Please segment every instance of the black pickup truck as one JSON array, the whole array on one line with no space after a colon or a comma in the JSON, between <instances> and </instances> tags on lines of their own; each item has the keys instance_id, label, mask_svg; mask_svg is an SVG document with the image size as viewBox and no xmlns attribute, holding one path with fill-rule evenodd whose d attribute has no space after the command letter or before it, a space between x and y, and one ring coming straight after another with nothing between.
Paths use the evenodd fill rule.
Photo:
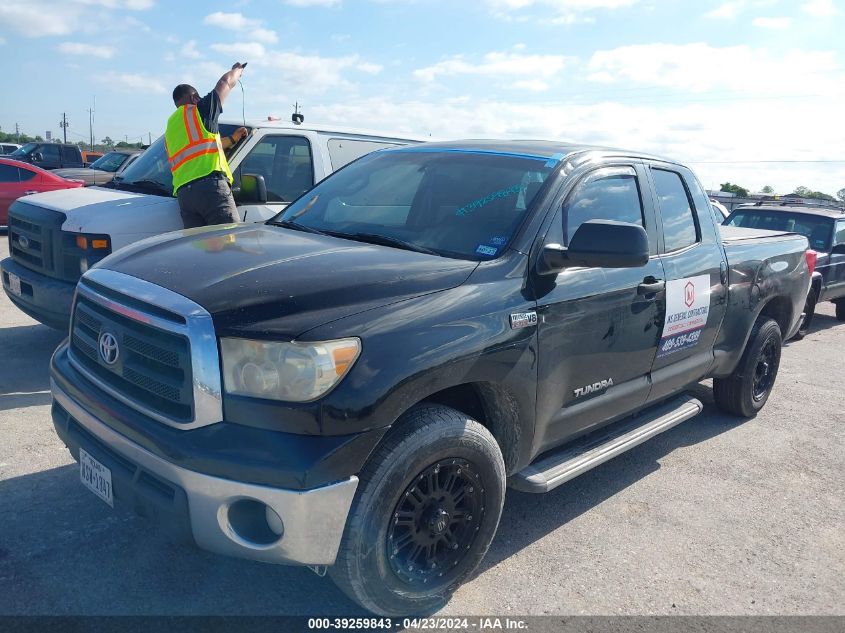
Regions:
<instances>
[{"instance_id":1,"label":"black pickup truck","mask_svg":"<svg viewBox=\"0 0 845 633\"><path fill-rule=\"evenodd\" d=\"M473 573L495 536L507 486L534 493L547 491L702 411L702 403L685 392L688 385L712 376L717 406L738 416L752 416L766 403L777 376L782 340L798 328L809 283L805 236L718 226L695 175L680 164L640 154L553 143L473 141L433 144L376 152L331 175L267 225L216 227L167 234L123 248L84 274L77 289L68 339L51 358L54 426L77 460L82 482L107 504L132 508L206 550L268 562L303 564L330 575L349 596L374 613L401 614L434 610Z\"/></svg>"}]
</instances>

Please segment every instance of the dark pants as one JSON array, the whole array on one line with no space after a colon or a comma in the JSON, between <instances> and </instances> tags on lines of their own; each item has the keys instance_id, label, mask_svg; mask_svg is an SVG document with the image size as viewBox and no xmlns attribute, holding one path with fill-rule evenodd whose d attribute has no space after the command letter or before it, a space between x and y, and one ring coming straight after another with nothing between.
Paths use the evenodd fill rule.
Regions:
<instances>
[{"instance_id":1,"label":"dark pants","mask_svg":"<svg viewBox=\"0 0 845 633\"><path fill-rule=\"evenodd\" d=\"M234 201L229 183L225 175L220 172L214 172L210 175L194 180L178 188L177 195L182 219L185 229L210 225L233 223L239 222L240 218Z\"/></svg>"}]
</instances>

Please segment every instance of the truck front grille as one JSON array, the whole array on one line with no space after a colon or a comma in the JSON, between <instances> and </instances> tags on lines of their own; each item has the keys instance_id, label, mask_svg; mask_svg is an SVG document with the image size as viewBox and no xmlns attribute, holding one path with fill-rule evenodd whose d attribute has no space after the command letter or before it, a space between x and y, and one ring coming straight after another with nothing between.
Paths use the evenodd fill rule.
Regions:
<instances>
[{"instance_id":1,"label":"truck front grille","mask_svg":"<svg viewBox=\"0 0 845 633\"><path fill-rule=\"evenodd\" d=\"M166 331L124 316L84 296L78 296L75 304L71 332L71 350L75 361L104 385L126 396L141 409L154 412L176 422L190 422L193 418L193 397L190 343L185 336ZM116 342L118 351L113 362L109 363L100 350L100 340L106 334L111 334Z\"/></svg>"},{"instance_id":2,"label":"truck front grille","mask_svg":"<svg viewBox=\"0 0 845 633\"><path fill-rule=\"evenodd\" d=\"M218 344L211 315L200 305L181 295L141 279L103 268L95 268L88 271L78 282L71 321L69 359L74 368L97 389L154 420L179 429L191 429L221 422L223 414L221 377Z\"/></svg>"},{"instance_id":3,"label":"truck front grille","mask_svg":"<svg viewBox=\"0 0 845 633\"><path fill-rule=\"evenodd\" d=\"M36 223L23 218L11 211L9 217L9 238L10 254L15 261L28 268L43 273L50 273L54 270L53 243L54 235L57 230L54 226Z\"/></svg>"}]
</instances>

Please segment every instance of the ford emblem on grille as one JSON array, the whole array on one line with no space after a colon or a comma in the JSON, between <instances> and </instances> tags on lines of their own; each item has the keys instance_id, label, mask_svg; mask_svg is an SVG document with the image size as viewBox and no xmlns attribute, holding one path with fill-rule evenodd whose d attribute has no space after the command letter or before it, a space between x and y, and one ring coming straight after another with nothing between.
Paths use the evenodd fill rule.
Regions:
<instances>
[{"instance_id":1,"label":"ford emblem on grille","mask_svg":"<svg viewBox=\"0 0 845 633\"><path fill-rule=\"evenodd\" d=\"M119 347L116 337L110 332L105 331L100 334L98 342L99 352L100 356L105 363L112 366L118 359L119 355Z\"/></svg>"},{"instance_id":2,"label":"ford emblem on grille","mask_svg":"<svg viewBox=\"0 0 845 633\"><path fill-rule=\"evenodd\" d=\"M30 242L29 238L23 235L19 235L17 240L20 247L25 250L29 248L30 244Z\"/></svg>"}]
</instances>

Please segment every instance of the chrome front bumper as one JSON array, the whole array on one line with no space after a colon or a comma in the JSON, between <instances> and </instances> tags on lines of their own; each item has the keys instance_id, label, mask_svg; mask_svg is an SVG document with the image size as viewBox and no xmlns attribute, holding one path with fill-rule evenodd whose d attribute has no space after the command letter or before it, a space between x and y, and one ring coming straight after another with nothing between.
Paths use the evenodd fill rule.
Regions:
<instances>
[{"instance_id":1,"label":"chrome front bumper","mask_svg":"<svg viewBox=\"0 0 845 633\"><path fill-rule=\"evenodd\" d=\"M203 549L231 556L281 564L330 565L334 563L359 478L353 476L344 481L305 491L282 489L219 478L178 467L146 450L115 431L85 410L51 380L51 389L55 402L67 412L71 419L111 451L145 471L181 487L187 496L190 531L197 545ZM262 508L259 503L271 508L282 522L281 536L276 523L270 538L250 538L251 531L243 529L243 509ZM115 501L119 502L120 490L115 488ZM84 437L79 446L86 448Z\"/></svg>"}]
</instances>

